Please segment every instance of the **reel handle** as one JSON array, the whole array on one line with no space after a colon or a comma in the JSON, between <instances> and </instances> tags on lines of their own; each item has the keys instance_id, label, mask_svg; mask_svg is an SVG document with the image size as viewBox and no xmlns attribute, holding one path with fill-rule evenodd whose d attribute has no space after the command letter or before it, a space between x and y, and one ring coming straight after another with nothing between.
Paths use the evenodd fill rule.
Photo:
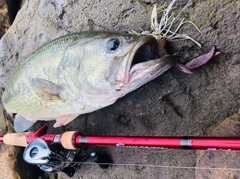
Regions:
<instances>
[{"instance_id":1,"label":"reel handle","mask_svg":"<svg viewBox=\"0 0 240 179\"><path fill-rule=\"evenodd\" d=\"M98 164L100 168L105 169L109 167L112 162L112 160L109 156L101 154L97 152L93 152L91 153L90 153L89 157L96 163Z\"/></svg>"}]
</instances>

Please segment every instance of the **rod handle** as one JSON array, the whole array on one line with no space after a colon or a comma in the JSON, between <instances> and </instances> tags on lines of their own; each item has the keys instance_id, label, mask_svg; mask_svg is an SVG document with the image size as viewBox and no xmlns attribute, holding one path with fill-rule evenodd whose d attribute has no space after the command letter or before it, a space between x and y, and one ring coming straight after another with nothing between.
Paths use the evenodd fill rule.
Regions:
<instances>
[{"instance_id":1,"label":"rod handle","mask_svg":"<svg viewBox=\"0 0 240 179\"><path fill-rule=\"evenodd\" d=\"M75 144L76 137L79 132L75 131L66 131L68 132L64 132L61 137L61 142L62 146L66 149L76 150L77 148L77 146Z\"/></svg>"},{"instance_id":2,"label":"rod handle","mask_svg":"<svg viewBox=\"0 0 240 179\"><path fill-rule=\"evenodd\" d=\"M17 146L26 147L28 145L27 142L27 137L31 134L33 133L31 132L26 132L22 133L8 133L3 136L3 142L8 145L12 145Z\"/></svg>"}]
</instances>

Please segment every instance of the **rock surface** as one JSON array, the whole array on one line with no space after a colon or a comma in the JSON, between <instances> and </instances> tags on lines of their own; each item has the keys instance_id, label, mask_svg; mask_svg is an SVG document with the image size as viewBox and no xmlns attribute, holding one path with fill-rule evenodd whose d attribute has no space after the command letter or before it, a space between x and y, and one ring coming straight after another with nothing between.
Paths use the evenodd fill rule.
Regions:
<instances>
[{"instance_id":1,"label":"rock surface","mask_svg":"<svg viewBox=\"0 0 240 179\"><path fill-rule=\"evenodd\" d=\"M236 1L217 0L207 1L193 0L190 6L184 11L183 16L197 24L202 31L201 35L190 25L185 26L182 31L191 36L203 44L202 50L189 41L175 41L169 42L169 52L179 55L179 62L183 63L208 51L215 44L223 54L202 67L194 71L194 75L187 75L177 71L171 70L160 77L129 94L112 105L108 107L90 114L82 115L65 127L56 129L50 128L50 132L61 132L65 130L77 130L86 135L111 135L172 136L188 135L199 136L208 134L214 126L219 125L226 117L238 112L240 100L240 63L239 58L240 30L240 3ZM104 30L124 32L140 27L148 30L150 26L149 20L154 0L134 1L116 1L112 0L104 1L70 0L49 0L33 1L27 0L17 15L15 20L10 28L0 41L0 87L5 87L14 69L19 61L46 42L68 33L87 30ZM136 178L195 178L195 169L163 168L159 166L181 166L194 167L196 163L196 151L170 150L157 152L128 148L102 147L87 147L87 152L97 149L110 154L115 163L144 164L131 166L113 166L106 170L102 170L96 165L82 165L73 178L80 178L84 179L93 178ZM186 1L176 1L176 11L182 8ZM34 129L36 129L44 123L35 124ZM158 0L158 4L165 4L164 0ZM66 178L65 174L59 174L59 178ZM48 122L49 126L53 126L53 122ZM156 167L143 166L150 165Z\"/></svg>"},{"instance_id":2,"label":"rock surface","mask_svg":"<svg viewBox=\"0 0 240 179\"><path fill-rule=\"evenodd\" d=\"M11 146L7 146L2 143L0 143L0 160L1 164L0 171L0 179L11 178L18 179L20 178L19 174L15 171L15 166L17 162L16 159L17 153L18 155L19 150L17 147ZM13 128L11 124L8 121L4 114L3 106L1 102L0 103L0 134L1 136L5 134L6 132L7 125L8 127L9 132L13 132Z\"/></svg>"},{"instance_id":3,"label":"rock surface","mask_svg":"<svg viewBox=\"0 0 240 179\"><path fill-rule=\"evenodd\" d=\"M5 0L0 0L0 37L2 37L8 29L10 26L10 20L8 14L8 8L7 4Z\"/></svg>"},{"instance_id":4,"label":"rock surface","mask_svg":"<svg viewBox=\"0 0 240 179\"><path fill-rule=\"evenodd\" d=\"M210 168L208 169L197 169L195 173L197 179L207 179L205 178L217 179L221 178L222 179L233 179L240 178L240 168L239 170L240 162L240 153L237 151L226 151L222 150L224 151L198 151L197 154L197 160L196 167L203 168ZM213 129L213 131L208 135L212 136L225 137L225 136L232 137L239 137L240 135L240 111L237 112L239 113L234 114L234 115L227 118L222 122L221 121L220 125ZM226 168L229 168L233 170L226 170ZM213 171L214 168L218 168L214 170Z\"/></svg>"}]
</instances>

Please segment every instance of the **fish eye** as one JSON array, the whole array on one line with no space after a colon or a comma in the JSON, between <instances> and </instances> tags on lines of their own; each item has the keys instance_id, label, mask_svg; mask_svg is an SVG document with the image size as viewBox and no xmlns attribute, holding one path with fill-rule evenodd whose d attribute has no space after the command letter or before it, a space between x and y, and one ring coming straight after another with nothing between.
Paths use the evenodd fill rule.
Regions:
<instances>
[{"instance_id":1,"label":"fish eye","mask_svg":"<svg viewBox=\"0 0 240 179\"><path fill-rule=\"evenodd\" d=\"M107 47L108 51L115 51L120 45L120 40L116 38L112 38L114 39L110 39L107 43Z\"/></svg>"}]
</instances>

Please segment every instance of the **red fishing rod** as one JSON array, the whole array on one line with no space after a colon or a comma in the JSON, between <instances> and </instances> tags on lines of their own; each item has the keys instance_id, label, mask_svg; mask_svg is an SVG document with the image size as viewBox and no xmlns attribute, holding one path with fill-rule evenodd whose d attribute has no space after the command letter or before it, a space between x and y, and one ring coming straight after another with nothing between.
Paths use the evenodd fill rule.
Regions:
<instances>
[{"instance_id":1,"label":"red fishing rod","mask_svg":"<svg viewBox=\"0 0 240 179\"><path fill-rule=\"evenodd\" d=\"M215 150L219 149L230 150L240 150L240 138L196 137L150 137L128 136L85 136L76 131L70 131L59 134L47 134L47 126L42 126L37 132L15 133L10 133L0 136L0 141L8 145L22 146L26 148L24 152L24 160L29 163L37 165L43 170L47 172L55 172L62 171L69 176L73 176L74 172L73 165L73 160L77 152L76 151L84 145L110 145L120 147L154 148L164 149L169 148L194 149L204 149ZM111 162L111 159L107 156L101 155L96 152L92 152L86 157L82 157L81 161L83 162L89 158L93 159L102 168L107 168Z\"/></svg>"},{"instance_id":2,"label":"red fishing rod","mask_svg":"<svg viewBox=\"0 0 240 179\"><path fill-rule=\"evenodd\" d=\"M147 147L171 148L194 149L223 149L240 150L240 138L214 137L150 137L128 136L85 136L76 131L69 131L62 134L46 134L47 126L43 125L39 130L35 132L17 133L9 133L3 136L0 136L0 142L4 142L5 144L25 147L36 138L40 138L48 142L52 142L61 144L65 149L70 149L74 150L84 145L111 145L119 147Z\"/></svg>"}]
</instances>

